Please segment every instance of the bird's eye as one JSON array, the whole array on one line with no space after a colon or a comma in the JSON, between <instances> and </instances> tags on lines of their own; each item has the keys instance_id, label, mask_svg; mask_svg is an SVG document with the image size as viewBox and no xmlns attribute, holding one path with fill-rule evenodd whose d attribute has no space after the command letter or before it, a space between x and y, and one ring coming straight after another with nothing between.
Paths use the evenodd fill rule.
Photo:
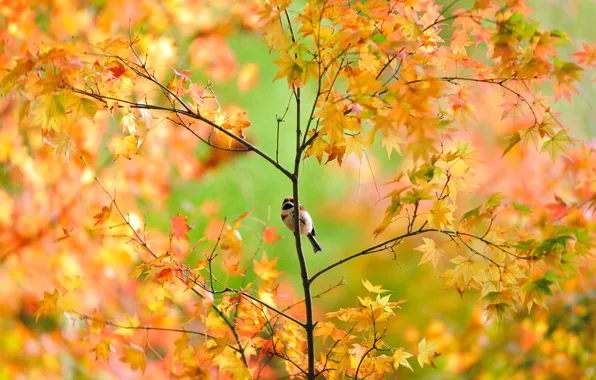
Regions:
<instances>
[{"instance_id":1,"label":"bird's eye","mask_svg":"<svg viewBox=\"0 0 596 380\"><path fill-rule=\"evenodd\" d=\"M293 203L289 202L285 203L284 203L282 207L283 210L288 210L294 208L294 207Z\"/></svg>"}]
</instances>

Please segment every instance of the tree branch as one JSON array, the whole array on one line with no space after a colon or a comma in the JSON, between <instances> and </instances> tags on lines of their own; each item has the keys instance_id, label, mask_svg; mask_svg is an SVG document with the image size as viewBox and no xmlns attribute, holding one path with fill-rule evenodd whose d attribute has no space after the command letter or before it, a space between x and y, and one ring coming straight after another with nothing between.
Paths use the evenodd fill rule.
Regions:
<instances>
[{"instance_id":1,"label":"tree branch","mask_svg":"<svg viewBox=\"0 0 596 380\"><path fill-rule=\"evenodd\" d=\"M201 121L220 131L229 137L245 146L249 150L254 152L270 163L279 170L286 176L292 180L293 175L273 158L243 138L238 136L212 121L191 110L190 111L176 108L174 107L167 107L156 105L139 103L112 97L88 91L73 87L67 86L67 88L76 93L93 98L102 102L107 103L106 100L112 100L129 105L132 108L158 110L175 113L180 115L184 115L193 119Z\"/></svg>"},{"instance_id":2,"label":"tree branch","mask_svg":"<svg viewBox=\"0 0 596 380\"><path fill-rule=\"evenodd\" d=\"M359 257L383 251L398 244L403 239L417 235L432 232L437 232L452 237L456 237L461 239L461 236L469 237L480 241L487 245L492 246L517 259L526 260L534 260L536 258L520 256L503 248L503 246L493 243L479 236L472 234L463 232L446 230L440 230L433 228L423 229L424 225L420 229L406 233L383 242L342 259L320 270L311 277L309 281L311 283L317 278L328 271L340 265ZM485 258L498 266L495 261L467 246L473 253Z\"/></svg>"},{"instance_id":3,"label":"tree branch","mask_svg":"<svg viewBox=\"0 0 596 380\"><path fill-rule=\"evenodd\" d=\"M159 257L148 245L146 241L141 237L121 210L114 196L112 196L107 189L94 172L94 178L112 202L122 219L132 231L133 235L132 239L142 246L143 248L155 258ZM238 345L238 351L241 355L242 360L244 365L249 368L248 362L236 328L221 310L213 304L211 306L213 309L229 328ZM203 298L203 295L193 287L191 291L201 298ZM80 156L81 159L90 170L90 166L86 161L83 156Z\"/></svg>"}]
</instances>

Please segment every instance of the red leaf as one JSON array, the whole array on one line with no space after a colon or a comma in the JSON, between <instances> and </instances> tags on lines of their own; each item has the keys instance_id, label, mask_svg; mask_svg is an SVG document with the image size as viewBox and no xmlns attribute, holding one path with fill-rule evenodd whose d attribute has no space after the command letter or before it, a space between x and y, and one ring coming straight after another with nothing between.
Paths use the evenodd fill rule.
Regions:
<instances>
[{"instance_id":1,"label":"red leaf","mask_svg":"<svg viewBox=\"0 0 596 380\"><path fill-rule=\"evenodd\" d=\"M126 70L124 66L120 64L117 65L112 67L108 67L108 71L110 72L113 79L117 79L121 76L126 72Z\"/></svg>"},{"instance_id":2,"label":"red leaf","mask_svg":"<svg viewBox=\"0 0 596 380\"><path fill-rule=\"evenodd\" d=\"M275 227L265 227L263 233L263 241L268 244L274 244L279 238L280 240L280 235L276 234L276 230L277 226L273 226Z\"/></svg>"},{"instance_id":3,"label":"red leaf","mask_svg":"<svg viewBox=\"0 0 596 380\"><path fill-rule=\"evenodd\" d=\"M549 219L550 222L557 220L564 216L567 213L568 209L567 205L563 203L550 203L552 204L547 204L546 207L550 212L551 210L551 215Z\"/></svg>"},{"instance_id":4,"label":"red leaf","mask_svg":"<svg viewBox=\"0 0 596 380\"><path fill-rule=\"evenodd\" d=\"M155 279L169 279L173 276L173 272L172 269L168 268L162 270L155 275Z\"/></svg>"},{"instance_id":5,"label":"red leaf","mask_svg":"<svg viewBox=\"0 0 596 380\"><path fill-rule=\"evenodd\" d=\"M178 239L188 240L187 233L192 227L187 224L188 217L178 215L172 217L171 222L171 236Z\"/></svg>"},{"instance_id":6,"label":"red leaf","mask_svg":"<svg viewBox=\"0 0 596 380\"><path fill-rule=\"evenodd\" d=\"M274 351L273 342L271 339L264 341L259 354L259 362L263 362L261 361L266 357L270 359L274 356L275 352Z\"/></svg>"}]
</instances>

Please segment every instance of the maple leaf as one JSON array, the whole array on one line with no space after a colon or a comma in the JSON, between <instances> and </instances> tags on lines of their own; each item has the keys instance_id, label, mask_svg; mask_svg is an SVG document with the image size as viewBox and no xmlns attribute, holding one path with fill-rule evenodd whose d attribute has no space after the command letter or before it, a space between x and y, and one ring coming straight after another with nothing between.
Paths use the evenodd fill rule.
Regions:
<instances>
[{"instance_id":1,"label":"maple leaf","mask_svg":"<svg viewBox=\"0 0 596 380\"><path fill-rule=\"evenodd\" d=\"M337 329L334 323L327 321L322 321L318 323L317 324L314 331L314 335L317 336L321 336L324 344L328 337L333 336L334 333Z\"/></svg>"},{"instance_id":2,"label":"maple leaf","mask_svg":"<svg viewBox=\"0 0 596 380\"><path fill-rule=\"evenodd\" d=\"M190 338L189 334L185 333L183 335L174 342L175 348L175 354L177 354L181 353L185 351L189 348L190 344Z\"/></svg>"},{"instance_id":3,"label":"maple leaf","mask_svg":"<svg viewBox=\"0 0 596 380\"><path fill-rule=\"evenodd\" d=\"M457 278L461 278L463 286L467 286L474 277L479 276L481 271L481 267L479 263L471 259L461 256L457 256L449 261L456 265L455 269L453 271L453 277Z\"/></svg>"},{"instance_id":4,"label":"maple leaf","mask_svg":"<svg viewBox=\"0 0 596 380\"><path fill-rule=\"evenodd\" d=\"M576 58L580 64L596 66L596 44L590 46L584 42L582 45L583 51L577 51L571 55Z\"/></svg>"},{"instance_id":5,"label":"maple leaf","mask_svg":"<svg viewBox=\"0 0 596 380\"><path fill-rule=\"evenodd\" d=\"M41 126L42 130L48 130L53 129L60 132L60 123L66 119L65 115L64 98L62 95L55 95L47 94L49 95L44 95L38 98L33 107L33 112L34 116L32 122L32 124Z\"/></svg>"},{"instance_id":6,"label":"maple leaf","mask_svg":"<svg viewBox=\"0 0 596 380\"><path fill-rule=\"evenodd\" d=\"M262 362L266 358L270 359L274 357L275 353L273 339L267 339L269 340L265 340L260 349L260 350L258 358L258 362Z\"/></svg>"},{"instance_id":7,"label":"maple leaf","mask_svg":"<svg viewBox=\"0 0 596 380\"><path fill-rule=\"evenodd\" d=\"M110 203L109 207L107 206L103 206L100 212L93 216L94 219L96 219L94 226L100 225L107 221L110 217L112 209L112 203Z\"/></svg>"},{"instance_id":8,"label":"maple leaf","mask_svg":"<svg viewBox=\"0 0 596 380\"><path fill-rule=\"evenodd\" d=\"M375 293L380 294L388 292L388 290L382 289L382 285L375 286L371 284L368 280L364 279L362 279L362 282L365 288L371 293Z\"/></svg>"},{"instance_id":9,"label":"maple leaf","mask_svg":"<svg viewBox=\"0 0 596 380\"><path fill-rule=\"evenodd\" d=\"M275 269L278 259L277 257L269 262L266 252L265 254L264 252L260 262L253 260L254 272L262 279L266 281L272 280L279 276L282 272Z\"/></svg>"},{"instance_id":10,"label":"maple leaf","mask_svg":"<svg viewBox=\"0 0 596 380\"><path fill-rule=\"evenodd\" d=\"M137 127L136 126L136 118L134 114L135 113L130 112L122 117L121 122L121 123L123 127L123 132L124 132L128 130L131 135L133 135Z\"/></svg>"},{"instance_id":11,"label":"maple leaf","mask_svg":"<svg viewBox=\"0 0 596 380\"><path fill-rule=\"evenodd\" d=\"M56 308L58 301L59 294L56 288L52 293L44 292L44 296L43 300L39 303L37 311L35 312L36 322L38 321L39 317L48 315L50 313Z\"/></svg>"},{"instance_id":12,"label":"maple leaf","mask_svg":"<svg viewBox=\"0 0 596 380\"><path fill-rule=\"evenodd\" d=\"M414 249L423 253L423 255L418 265L420 265L430 261L432 262L434 268L436 269L439 260L443 257L444 251L440 248L437 245L432 239L423 238L424 244Z\"/></svg>"},{"instance_id":13,"label":"maple leaf","mask_svg":"<svg viewBox=\"0 0 596 380\"><path fill-rule=\"evenodd\" d=\"M106 324L104 316L99 312L95 310L87 321L88 321L90 329L91 332L95 333L99 333L105 328L107 324Z\"/></svg>"},{"instance_id":14,"label":"maple leaf","mask_svg":"<svg viewBox=\"0 0 596 380\"><path fill-rule=\"evenodd\" d=\"M439 200L435 201L429 213L428 217L428 221L431 226L433 226L439 230L442 230L446 227L453 227L454 216L453 215L454 206L446 204L444 198Z\"/></svg>"},{"instance_id":15,"label":"maple leaf","mask_svg":"<svg viewBox=\"0 0 596 380\"><path fill-rule=\"evenodd\" d=\"M265 227L263 231L263 241L268 244L274 244L275 242L281 238L281 236L276 233L277 226L272 226L274 227Z\"/></svg>"},{"instance_id":16,"label":"maple leaf","mask_svg":"<svg viewBox=\"0 0 596 380\"><path fill-rule=\"evenodd\" d=\"M249 379L252 377L250 371L246 366L231 348L225 346L223 352L219 355L215 356L213 360L221 369L230 373L232 379Z\"/></svg>"},{"instance_id":17,"label":"maple leaf","mask_svg":"<svg viewBox=\"0 0 596 380\"><path fill-rule=\"evenodd\" d=\"M123 64L117 63L116 65L111 67L106 67L109 72L109 78L113 80L120 78L126 71L126 69Z\"/></svg>"},{"instance_id":18,"label":"maple leaf","mask_svg":"<svg viewBox=\"0 0 596 380\"><path fill-rule=\"evenodd\" d=\"M407 359L413 356L413 355L405 351L403 347L396 350L393 355L393 365L395 369L398 369L400 365L410 369L412 372L413 370Z\"/></svg>"},{"instance_id":19,"label":"maple leaf","mask_svg":"<svg viewBox=\"0 0 596 380\"><path fill-rule=\"evenodd\" d=\"M564 130L559 130L553 137L545 142L542 146L541 151L543 152L547 151L553 159L558 157L559 155L567 152L567 148L571 140L566 131Z\"/></svg>"},{"instance_id":20,"label":"maple leaf","mask_svg":"<svg viewBox=\"0 0 596 380\"><path fill-rule=\"evenodd\" d=\"M129 337L133 336L135 327L136 329L140 324L138 316L135 314L134 316L126 315L124 320L117 323L118 327L115 333L122 336Z\"/></svg>"},{"instance_id":21,"label":"maple leaf","mask_svg":"<svg viewBox=\"0 0 596 380\"><path fill-rule=\"evenodd\" d=\"M304 61L296 59L289 54L283 53L281 58L272 61L278 66L279 66L279 70L274 79L275 80L283 78L287 78L288 86L293 87L291 86L302 87L304 84L304 78L305 74Z\"/></svg>"},{"instance_id":22,"label":"maple leaf","mask_svg":"<svg viewBox=\"0 0 596 380\"><path fill-rule=\"evenodd\" d=\"M114 160L118 159L121 156L130 160L132 154L140 154L139 149L140 142L138 137L133 135L129 135L124 137L114 137L109 144L109 148L114 155Z\"/></svg>"},{"instance_id":23,"label":"maple leaf","mask_svg":"<svg viewBox=\"0 0 596 380\"><path fill-rule=\"evenodd\" d=\"M129 49L130 43L129 38L117 37L110 37L103 41L96 44L96 46L106 53L117 54L124 50Z\"/></svg>"},{"instance_id":24,"label":"maple leaf","mask_svg":"<svg viewBox=\"0 0 596 380\"><path fill-rule=\"evenodd\" d=\"M400 155L402 154L401 150L400 145L404 143L404 141L396 132L392 130L387 130L384 134L382 141L382 147L386 148L387 152L389 158L391 158L391 154L394 150L396 153Z\"/></svg>"},{"instance_id":25,"label":"maple leaf","mask_svg":"<svg viewBox=\"0 0 596 380\"><path fill-rule=\"evenodd\" d=\"M90 99L79 96L75 94L68 94L65 99L66 108L69 113L69 118L76 122L77 122L84 117L88 119L93 122L98 109L96 102Z\"/></svg>"},{"instance_id":26,"label":"maple leaf","mask_svg":"<svg viewBox=\"0 0 596 380\"><path fill-rule=\"evenodd\" d=\"M107 362L109 362L109 354L111 350L111 340L107 338L105 338L100 341L96 346L94 350L96 354L96 360L100 359L98 358L102 358Z\"/></svg>"},{"instance_id":27,"label":"maple leaf","mask_svg":"<svg viewBox=\"0 0 596 380\"><path fill-rule=\"evenodd\" d=\"M193 228L187 224L188 217L177 214L171 218L171 236L178 240L182 239L183 240L188 240L187 232Z\"/></svg>"},{"instance_id":28,"label":"maple leaf","mask_svg":"<svg viewBox=\"0 0 596 380\"><path fill-rule=\"evenodd\" d=\"M425 364L429 364L433 367L436 367L432 361L433 358L438 356L439 354L434 351L436 345L435 343L427 344L426 339L427 338L423 338L418 345L418 350L417 359L420 366L424 367Z\"/></svg>"},{"instance_id":29,"label":"maple leaf","mask_svg":"<svg viewBox=\"0 0 596 380\"><path fill-rule=\"evenodd\" d=\"M133 344L129 344L131 345L124 346L123 351L124 351L123 356L119 359L124 363L128 363L133 371L139 369L144 373L147 366L147 362L145 354L143 350L139 347Z\"/></svg>"},{"instance_id":30,"label":"maple leaf","mask_svg":"<svg viewBox=\"0 0 596 380\"><path fill-rule=\"evenodd\" d=\"M65 132L61 131L57 133L53 130L42 130L43 141L54 149L54 159L60 155L64 155L67 161L69 161L71 151L75 151L75 145L71 138Z\"/></svg>"}]
</instances>

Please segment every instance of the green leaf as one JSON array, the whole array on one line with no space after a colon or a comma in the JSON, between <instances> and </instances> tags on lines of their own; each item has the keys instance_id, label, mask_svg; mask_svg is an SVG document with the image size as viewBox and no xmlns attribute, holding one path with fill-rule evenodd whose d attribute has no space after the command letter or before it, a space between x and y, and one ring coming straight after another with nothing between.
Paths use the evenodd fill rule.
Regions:
<instances>
[{"instance_id":1,"label":"green leaf","mask_svg":"<svg viewBox=\"0 0 596 380\"><path fill-rule=\"evenodd\" d=\"M520 204L516 203L512 203L514 209L522 213L523 214L528 215L532 213L532 210L527 207L527 206Z\"/></svg>"},{"instance_id":2,"label":"green leaf","mask_svg":"<svg viewBox=\"0 0 596 380\"><path fill-rule=\"evenodd\" d=\"M496 193L492 195L491 195L488 200L487 199L486 205L492 207L498 207L502 202L504 198L504 196L500 193Z\"/></svg>"},{"instance_id":3,"label":"green leaf","mask_svg":"<svg viewBox=\"0 0 596 380\"><path fill-rule=\"evenodd\" d=\"M471 210L467 212L462 216L462 220L465 220L470 218L479 216L480 212L481 206L478 206L478 207Z\"/></svg>"},{"instance_id":4,"label":"green leaf","mask_svg":"<svg viewBox=\"0 0 596 380\"><path fill-rule=\"evenodd\" d=\"M521 241L516 244L515 247L518 250L525 250L529 249L534 245L535 241L533 239L531 240Z\"/></svg>"},{"instance_id":5,"label":"green leaf","mask_svg":"<svg viewBox=\"0 0 596 380\"><path fill-rule=\"evenodd\" d=\"M548 152L553 159L557 157L561 154L566 152L567 145L572 141L565 130L560 130L549 140L543 143L542 147L541 152Z\"/></svg>"},{"instance_id":6,"label":"green leaf","mask_svg":"<svg viewBox=\"0 0 596 380\"><path fill-rule=\"evenodd\" d=\"M544 241L537 247L532 256L537 258L545 255L552 252L562 252L566 251L566 241L572 238L569 236L559 236L557 237L550 238Z\"/></svg>"},{"instance_id":7,"label":"green leaf","mask_svg":"<svg viewBox=\"0 0 596 380\"><path fill-rule=\"evenodd\" d=\"M414 204L421 200L427 200L434 199L429 189L411 189L413 190L407 192L401 199L404 204Z\"/></svg>"}]
</instances>

